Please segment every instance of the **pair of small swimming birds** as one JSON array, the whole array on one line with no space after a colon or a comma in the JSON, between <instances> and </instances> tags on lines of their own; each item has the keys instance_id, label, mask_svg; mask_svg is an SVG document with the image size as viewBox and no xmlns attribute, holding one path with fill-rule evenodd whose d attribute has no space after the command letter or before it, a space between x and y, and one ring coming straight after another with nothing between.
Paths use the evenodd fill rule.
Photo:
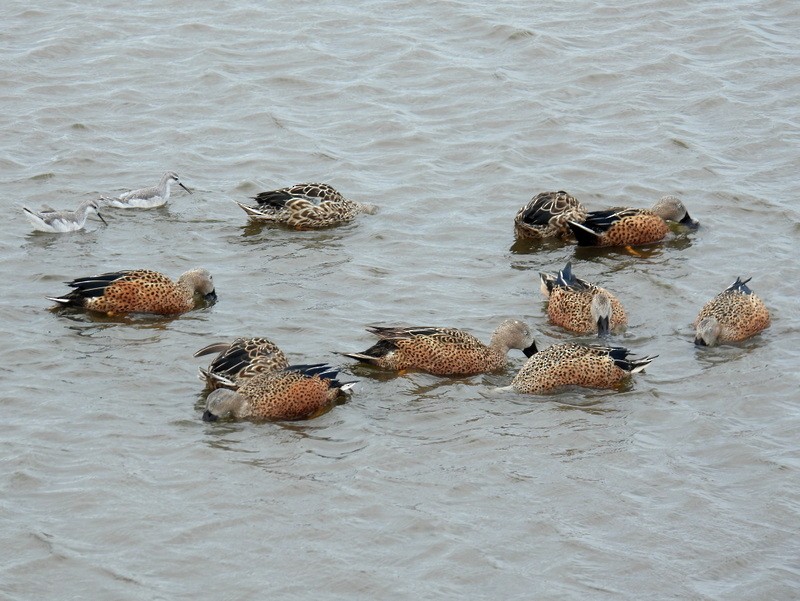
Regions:
<instances>
[{"instance_id":1,"label":"pair of small swimming birds","mask_svg":"<svg viewBox=\"0 0 800 601\"><path fill-rule=\"evenodd\" d=\"M111 197L101 196L99 200L84 200L75 211L63 210L57 210L45 205L38 212L23 206L23 212L36 230L51 233L63 233L77 231L84 229L89 214L96 214L103 223L108 224L98 210L101 203L117 208L153 208L163 206L170 197L170 188L172 184L177 184L190 194L190 190L180 182L178 175L172 171L167 171L157 185L127 192L117 197Z\"/></svg>"},{"instance_id":2,"label":"pair of small swimming birds","mask_svg":"<svg viewBox=\"0 0 800 601\"><path fill-rule=\"evenodd\" d=\"M564 240L574 238L580 246L635 246L657 242L663 239L669 231L669 220L690 228L695 228L699 225L689 214L682 202L676 196L664 196L649 209L635 208L614 208L590 212L574 197L564 191L540 192L518 211L514 220L516 235L521 238L534 239L559 238Z\"/></svg>"}]
</instances>

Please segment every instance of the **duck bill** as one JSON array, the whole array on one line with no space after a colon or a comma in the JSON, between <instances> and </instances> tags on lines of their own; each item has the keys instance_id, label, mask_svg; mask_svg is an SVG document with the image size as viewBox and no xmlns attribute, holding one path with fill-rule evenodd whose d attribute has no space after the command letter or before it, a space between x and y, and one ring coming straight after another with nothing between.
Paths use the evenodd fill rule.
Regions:
<instances>
[{"instance_id":1,"label":"duck bill","mask_svg":"<svg viewBox=\"0 0 800 601\"><path fill-rule=\"evenodd\" d=\"M522 351L527 358L531 358L534 354L538 352L535 342L533 342L530 346L522 350Z\"/></svg>"},{"instance_id":2,"label":"duck bill","mask_svg":"<svg viewBox=\"0 0 800 601\"><path fill-rule=\"evenodd\" d=\"M178 181L178 185L186 191L187 193L192 194L191 190L190 190L183 184L179 182Z\"/></svg>"},{"instance_id":3,"label":"duck bill","mask_svg":"<svg viewBox=\"0 0 800 601\"><path fill-rule=\"evenodd\" d=\"M598 332L598 336L603 337L610 335L610 322L608 316L605 316L598 318L597 323Z\"/></svg>"},{"instance_id":4,"label":"duck bill","mask_svg":"<svg viewBox=\"0 0 800 601\"><path fill-rule=\"evenodd\" d=\"M697 229L699 226L699 222L691 218L688 211L685 216L679 223L691 229Z\"/></svg>"},{"instance_id":5,"label":"duck bill","mask_svg":"<svg viewBox=\"0 0 800 601\"><path fill-rule=\"evenodd\" d=\"M210 305L214 305L217 301L217 296L215 290L212 290L212 291L205 295L204 296L204 300Z\"/></svg>"},{"instance_id":6,"label":"duck bill","mask_svg":"<svg viewBox=\"0 0 800 601\"><path fill-rule=\"evenodd\" d=\"M202 420L206 422L214 422L218 420L219 418L218 416L212 413L207 409L206 409L202 415Z\"/></svg>"},{"instance_id":7,"label":"duck bill","mask_svg":"<svg viewBox=\"0 0 800 601\"><path fill-rule=\"evenodd\" d=\"M697 336L694 340L694 343L696 346L700 346L704 347L708 346L706 342L701 336Z\"/></svg>"}]
</instances>

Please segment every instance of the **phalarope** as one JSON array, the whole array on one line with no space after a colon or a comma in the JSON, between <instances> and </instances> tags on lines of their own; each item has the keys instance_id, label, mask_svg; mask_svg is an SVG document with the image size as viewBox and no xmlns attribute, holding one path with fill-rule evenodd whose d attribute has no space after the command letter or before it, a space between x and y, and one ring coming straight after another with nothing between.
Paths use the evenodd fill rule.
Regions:
<instances>
[{"instance_id":1,"label":"phalarope","mask_svg":"<svg viewBox=\"0 0 800 601\"><path fill-rule=\"evenodd\" d=\"M162 177L158 185L127 192L117 197L102 197L105 202L110 206L118 208L155 208L165 205L170 196L170 186L174 183L178 185L190 194L193 193L185 185L181 183L177 174L172 171L168 171Z\"/></svg>"},{"instance_id":2,"label":"phalarope","mask_svg":"<svg viewBox=\"0 0 800 601\"><path fill-rule=\"evenodd\" d=\"M23 212L32 224L35 230L44 232L55 233L73 232L83 229L89 213L95 213L102 222L107 225L105 220L100 213L97 201L93 200L84 200L75 211L63 210L59 211L47 206L42 207L38 212L23 206Z\"/></svg>"}]
</instances>

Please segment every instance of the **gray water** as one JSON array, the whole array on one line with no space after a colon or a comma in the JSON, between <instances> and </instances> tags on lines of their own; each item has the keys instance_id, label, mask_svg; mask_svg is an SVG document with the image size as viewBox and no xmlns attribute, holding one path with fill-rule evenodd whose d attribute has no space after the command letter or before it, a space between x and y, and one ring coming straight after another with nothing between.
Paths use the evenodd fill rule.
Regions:
<instances>
[{"instance_id":1,"label":"gray water","mask_svg":"<svg viewBox=\"0 0 800 601\"><path fill-rule=\"evenodd\" d=\"M640 2L627 6L590 0L563 3L377 2L138 2L30 3L10 0L0 10L0 158L4 213L2 224L2 429L0 598L14 599L796 599L800 590L797 313L798 175L800 72L800 7L794 2ZM569 390L540 397L496 393L525 361L514 351L507 373L454 379L411 373L399 377L355 366L336 351L361 351L373 342L364 325L397 323L461 327L486 340L502 318L523 318L534 327L540 347L573 338L547 323L537 273L558 270L570 259L576 275L614 290L628 309L630 327L611 342L658 358L620 391ZM244 335L268 336L295 362L330 361L359 383L351 399L315 420L297 423L204 423L202 387L192 353L207 344ZM591 208L650 205L663 194L678 194L703 226L635 255L619 251L515 243L512 216L534 193L565 188ZM152 268L174 277L197 265L212 270L220 302L173 319L139 317L118 319L53 313L44 297L66 292L65 279L124 268ZM306 181L326 181L353 199L378 204L380 212L335 229L304 233L251 225L236 204L263 190ZM93 219L86 231L58 236L31 232L20 206L74 208L81 200L156 183L166 169L176 170L194 195L176 189L166 208L145 211L104 210L108 227ZM701 306L740 275L772 311L773 325L762 334L737 346L697 350L690 325Z\"/></svg>"}]
</instances>

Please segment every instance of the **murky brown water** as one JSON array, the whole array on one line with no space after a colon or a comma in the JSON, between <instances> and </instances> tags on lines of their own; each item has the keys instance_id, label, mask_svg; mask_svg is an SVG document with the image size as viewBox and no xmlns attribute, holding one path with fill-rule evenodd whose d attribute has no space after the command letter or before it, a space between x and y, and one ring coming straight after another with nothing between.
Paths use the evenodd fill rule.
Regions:
<instances>
[{"instance_id":1,"label":"murky brown water","mask_svg":"<svg viewBox=\"0 0 800 601\"><path fill-rule=\"evenodd\" d=\"M9 599L354 599L794 599L800 586L797 334L797 195L800 8L787 1L686 3L655 0L622 10L600 2L471 4L466 2L242 3L233 8L214 3L4 4L0 72L0 160L7 217L2 224L3 427L0 513L6 550L0 562L0 596ZM615 290L629 310L630 328L614 341L659 358L622 391L569 391L541 398L494 394L524 361L518 352L507 374L448 380L418 373L394 377L355 367L334 353L368 347L367 323L463 326L486 340L500 319L521 316L535 327L541 347L571 337L546 323L537 272L558 269L569 259L577 275ZM293 424L203 423L195 349L240 335L267 335L295 361L331 361L361 381L351 400L314 421ZM680 195L703 227L638 256L513 242L513 214L537 191L565 188L593 208L622 204L646 207L665 192ZM112 320L52 314L44 296L63 293L67 278L123 268L154 268L173 276L199 264L213 271L220 303L175 319ZM352 198L381 205L380 213L331 231L295 232L250 226L232 200L300 181L327 181ZM31 233L19 205L74 207L82 199L156 183L165 169L175 169L194 195L177 190L166 208L149 211L105 210L108 228L94 221L87 232L58 236ZM772 328L742 345L697 351L689 325L701 305L739 276L747 277L774 314Z\"/></svg>"}]
</instances>

